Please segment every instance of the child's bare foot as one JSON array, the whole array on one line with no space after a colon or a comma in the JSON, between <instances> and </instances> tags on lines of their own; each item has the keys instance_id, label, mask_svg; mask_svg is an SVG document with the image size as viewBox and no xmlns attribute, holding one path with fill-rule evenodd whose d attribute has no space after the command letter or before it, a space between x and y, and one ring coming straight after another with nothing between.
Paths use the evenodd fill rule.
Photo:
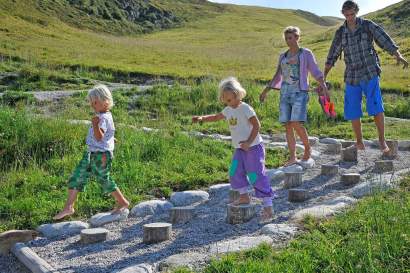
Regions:
<instances>
[{"instance_id":1,"label":"child's bare foot","mask_svg":"<svg viewBox=\"0 0 410 273\"><path fill-rule=\"evenodd\" d=\"M272 220L273 216L273 211L271 206L266 206L268 207L264 207L260 217L262 219L260 220L264 222Z\"/></svg>"},{"instance_id":2,"label":"child's bare foot","mask_svg":"<svg viewBox=\"0 0 410 273\"><path fill-rule=\"evenodd\" d=\"M117 204L111 212L111 214L121 214L126 208L127 210L129 206L129 202L127 201L122 204Z\"/></svg>"},{"instance_id":3,"label":"child's bare foot","mask_svg":"<svg viewBox=\"0 0 410 273\"><path fill-rule=\"evenodd\" d=\"M297 159L296 158L292 158L288 160L288 162L287 160L283 166L286 167L293 165L297 163Z\"/></svg>"},{"instance_id":4,"label":"child's bare foot","mask_svg":"<svg viewBox=\"0 0 410 273\"><path fill-rule=\"evenodd\" d=\"M240 205L246 204L250 204L251 201L248 193L244 193L246 194L241 194L239 198L231 203L231 205L237 206Z\"/></svg>"},{"instance_id":5,"label":"child's bare foot","mask_svg":"<svg viewBox=\"0 0 410 273\"><path fill-rule=\"evenodd\" d=\"M355 145L358 150L365 150L365 146L363 142L356 142L356 144Z\"/></svg>"},{"instance_id":6,"label":"child's bare foot","mask_svg":"<svg viewBox=\"0 0 410 273\"><path fill-rule=\"evenodd\" d=\"M75 212L73 208L68 208L70 209L65 209L53 217L53 220L60 220L71 215Z\"/></svg>"},{"instance_id":7,"label":"child's bare foot","mask_svg":"<svg viewBox=\"0 0 410 273\"><path fill-rule=\"evenodd\" d=\"M302 160L305 161L309 160L311 156L312 149L310 147L307 149L305 149L304 156L303 154Z\"/></svg>"}]
</instances>

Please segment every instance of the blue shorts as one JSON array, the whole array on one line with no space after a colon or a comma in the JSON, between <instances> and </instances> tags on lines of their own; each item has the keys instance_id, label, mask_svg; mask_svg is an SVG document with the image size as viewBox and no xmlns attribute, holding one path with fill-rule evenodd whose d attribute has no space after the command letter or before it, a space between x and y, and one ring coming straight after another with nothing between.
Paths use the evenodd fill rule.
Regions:
<instances>
[{"instance_id":1,"label":"blue shorts","mask_svg":"<svg viewBox=\"0 0 410 273\"><path fill-rule=\"evenodd\" d=\"M292 85L282 84L280 95L280 107L279 120L282 124L291 121L307 122L307 104L309 100L309 95L307 91L302 91L297 87Z\"/></svg>"},{"instance_id":2,"label":"blue shorts","mask_svg":"<svg viewBox=\"0 0 410 273\"><path fill-rule=\"evenodd\" d=\"M384 112L383 102L379 82L379 77L377 76L368 81L363 80L357 85L350 85L346 83L344 102L344 116L346 120L355 120L360 118L363 116L362 107L362 100L363 94L366 98L366 109L369 116L374 116L380 113Z\"/></svg>"}]
</instances>

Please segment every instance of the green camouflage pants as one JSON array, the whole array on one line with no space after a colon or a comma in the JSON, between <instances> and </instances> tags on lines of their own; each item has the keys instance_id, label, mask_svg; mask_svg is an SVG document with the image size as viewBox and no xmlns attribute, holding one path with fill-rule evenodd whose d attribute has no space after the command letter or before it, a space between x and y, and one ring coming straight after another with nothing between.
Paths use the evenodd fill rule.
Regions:
<instances>
[{"instance_id":1,"label":"green camouflage pants","mask_svg":"<svg viewBox=\"0 0 410 273\"><path fill-rule=\"evenodd\" d=\"M111 193L117 189L117 186L112 178L111 179L110 173L112 162L112 156L109 151L103 152L88 152L88 151L84 153L82 160L78 164L69 180L68 185L69 189L74 189L83 192L88 182L90 175L93 174L96 176L98 182L101 186L105 194Z\"/></svg>"}]
</instances>

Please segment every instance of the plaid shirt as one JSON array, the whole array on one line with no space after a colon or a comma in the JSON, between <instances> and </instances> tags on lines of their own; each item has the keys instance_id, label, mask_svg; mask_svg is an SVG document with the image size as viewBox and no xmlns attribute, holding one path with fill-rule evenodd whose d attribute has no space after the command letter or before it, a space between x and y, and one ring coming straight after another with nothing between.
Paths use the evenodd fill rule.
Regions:
<instances>
[{"instance_id":1,"label":"plaid shirt","mask_svg":"<svg viewBox=\"0 0 410 273\"><path fill-rule=\"evenodd\" d=\"M328 54L326 64L333 66L343 50L344 52L344 59L346 66L344 77L345 82L352 85L358 85L362 79L368 81L381 74L380 62L376 51L373 45L373 40L382 49L392 54L399 48L386 32L380 26L369 20L357 18L357 27L352 33L348 28L346 22L337 30Z\"/></svg>"}]
</instances>

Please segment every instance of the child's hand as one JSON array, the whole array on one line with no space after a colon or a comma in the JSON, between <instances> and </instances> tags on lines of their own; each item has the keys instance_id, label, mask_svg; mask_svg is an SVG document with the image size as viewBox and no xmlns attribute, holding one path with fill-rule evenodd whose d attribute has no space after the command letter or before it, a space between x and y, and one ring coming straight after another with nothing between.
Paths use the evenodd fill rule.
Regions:
<instances>
[{"instance_id":1,"label":"child's hand","mask_svg":"<svg viewBox=\"0 0 410 273\"><path fill-rule=\"evenodd\" d=\"M192 118L192 122L195 123L200 122L198 123L202 123L202 116L193 116Z\"/></svg>"},{"instance_id":2,"label":"child's hand","mask_svg":"<svg viewBox=\"0 0 410 273\"><path fill-rule=\"evenodd\" d=\"M92 125L95 127L97 127L99 123L100 120L98 116L94 116L92 119Z\"/></svg>"},{"instance_id":3,"label":"child's hand","mask_svg":"<svg viewBox=\"0 0 410 273\"><path fill-rule=\"evenodd\" d=\"M241 149L246 150L244 151L248 151L250 146L250 143L247 141L242 141L240 142L239 142Z\"/></svg>"}]
</instances>

